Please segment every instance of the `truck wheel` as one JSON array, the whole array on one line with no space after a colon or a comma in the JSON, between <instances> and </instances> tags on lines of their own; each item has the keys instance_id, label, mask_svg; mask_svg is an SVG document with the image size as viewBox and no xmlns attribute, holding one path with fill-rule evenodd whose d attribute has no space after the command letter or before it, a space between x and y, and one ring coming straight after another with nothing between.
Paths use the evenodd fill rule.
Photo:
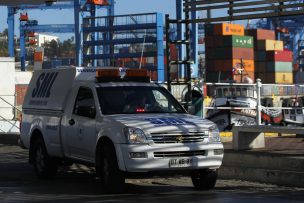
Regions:
<instances>
[{"instance_id":1,"label":"truck wheel","mask_svg":"<svg viewBox=\"0 0 304 203\"><path fill-rule=\"evenodd\" d=\"M57 173L58 165L54 159L50 158L47 152L44 141L40 138L37 138L33 143L33 163L35 172L38 178L42 179L46 179L53 178Z\"/></svg>"},{"instance_id":2,"label":"truck wheel","mask_svg":"<svg viewBox=\"0 0 304 203\"><path fill-rule=\"evenodd\" d=\"M101 180L103 189L104 189L108 192L113 193L122 192L124 187L125 179L123 172L119 170L118 163L114 147L106 145L103 145L101 150L100 163L99 175Z\"/></svg>"},{"instance_id":3,"label":"truck wheel","mask_svg":"<svg viewBox=\"0 0 304 203\"><path fill-rule=\"evenodd\" d=\"M195 189L200 190L209 190L214 188L215 186L218 174L217 170L203 170L199 171L195 171L191 176L192 182L194 186Z\"/></svg>"}]
</instances>

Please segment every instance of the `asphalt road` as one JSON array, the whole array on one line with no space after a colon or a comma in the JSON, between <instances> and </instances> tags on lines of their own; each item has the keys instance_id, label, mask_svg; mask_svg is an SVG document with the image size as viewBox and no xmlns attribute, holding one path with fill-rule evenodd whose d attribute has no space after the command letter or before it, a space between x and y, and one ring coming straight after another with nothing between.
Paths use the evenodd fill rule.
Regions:
<instances>
[{"instance_id":1,"label":"asphalt road","mask_svg":"<svg viewBox=\"0 0 304 203\"><path fill-rule=\"evenodd\" d=\"M279 203L304 202L304 188L300 188L280 187L273 185L234 180L218 180L215 190L209 191L197 191L193 189L189 178L182 177L166 179L160 178L136 180L127 180L126 189L123 194L108 194L104 193L95 179L93 170L82 165L75 165L61 169L56 179L44 181L36 179L31 166L27 162L27 152L15 146L0 145L0 202L66 202L71 202L75 203L80 202L101 202L148 203L157 202L172 203L195 203L199 202L210 203L233 202L233 203L270 202Z\"/></svg>"}]
</instances>

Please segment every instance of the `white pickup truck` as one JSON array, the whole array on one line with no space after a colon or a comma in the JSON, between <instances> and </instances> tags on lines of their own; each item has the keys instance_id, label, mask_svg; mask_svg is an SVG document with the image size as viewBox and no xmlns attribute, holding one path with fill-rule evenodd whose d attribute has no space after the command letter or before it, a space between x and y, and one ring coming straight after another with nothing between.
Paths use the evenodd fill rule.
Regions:
<instances>
[{"instance_id":1,"label":"white pickup truck","mask_svg":"<svg viewBox=\"0 0 304 203\"><path fill-rule=\"evenodd\" d=\"M188 114L185 110L167 90L159 85L150 82L146 71L139 69L105 69L83 68L78 68L65 68L50 70L35 71L32 78L24 101L21 128L20 142L22 146L29 149L29 162L33 164L36 175L40 178L50 178L55 176L58 168L64 162L85 164L95 166L97 175L100 179L103 187L109 191L118 191L122 189L126 178L137 176L149 177L155 175L190 175L195 189L207 190L214 188L217 178L217 169L221 166L223 157L223 148L216 125L210 121Z\"/></svg>"}]
</instances>

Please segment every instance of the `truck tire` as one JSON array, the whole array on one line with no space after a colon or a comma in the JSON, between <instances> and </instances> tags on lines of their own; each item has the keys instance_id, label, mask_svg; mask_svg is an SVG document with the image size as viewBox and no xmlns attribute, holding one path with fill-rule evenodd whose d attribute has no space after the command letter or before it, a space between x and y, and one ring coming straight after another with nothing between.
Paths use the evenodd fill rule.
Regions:
<instances>
[{"instance_id":1,"label":"truck tire","mask_svg":"<svg viewBox=\"0 0 304 203\"><path fill-rule=\"evenodd\" d=\"M101 145L100 165L98 171L98 173L100 177L102 185L102 188L107 192L111 193L115 193L122 192L124 189L125 178L123 173L119 168L115 150L113 146L109 145L103 145L102 147Z\"/></svg>"},{"instance_id":2,"label":"truck tire","mask_svg":"<svg viewBox=\"0 0 304 203\"><path fill-rule=\"evenodd\" d=\"M191 175L191 179L195 189L200 190L209 190L214 188L216 183L218 174L217 170L202 170L200 171L196 171Z\"/></svg>"},{"instance_id":3,"label":"truck tire","mask_svg":"<svg viewBox=\"0 0 304 203\"><path fill-rule=\"evenodd\" d=\"M38 178L43 179L47 179L55 177L57 173L58 165L55 160L50 157L49 156L46 149L44 141L40 138L37 138L33 143L33 162L35 174L36 174Z\"/></svg>"}]
</instances>

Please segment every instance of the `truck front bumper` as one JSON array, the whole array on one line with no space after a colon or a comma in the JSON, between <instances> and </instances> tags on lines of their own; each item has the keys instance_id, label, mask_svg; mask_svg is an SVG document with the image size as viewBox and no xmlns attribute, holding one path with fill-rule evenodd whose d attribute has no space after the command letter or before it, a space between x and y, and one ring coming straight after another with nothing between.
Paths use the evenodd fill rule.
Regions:
<instances>
[{"instance_id":1,"label":"truck front bumper","mask_svg":"<svg viewBox=\"0 0 304 203\"><path fill-rule=\"evenodd\" d=\"M122 171L129 172L142 172L165 171L178 171L206 169L216 169L220 167L222 163L224 149L222 143L206 144L200 144L172 144L150 145L139 144L135 145L125 144L121 144L117 146L119 157L123 157L123 160L119 160L119 166Z\"/></svg>"}]
</instances>

